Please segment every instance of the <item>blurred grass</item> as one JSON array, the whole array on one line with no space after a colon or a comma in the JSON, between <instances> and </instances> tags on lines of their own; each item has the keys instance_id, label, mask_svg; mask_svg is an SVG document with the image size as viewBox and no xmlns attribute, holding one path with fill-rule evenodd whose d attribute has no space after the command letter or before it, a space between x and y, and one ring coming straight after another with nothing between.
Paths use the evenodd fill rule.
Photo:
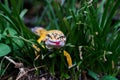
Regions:
<instances>
[{"instance_id":1,"label":"blurred grass","mask_svg":"<svg viewBox=\"0 0 120 80\"><path fill-rule=\"evenodd\" d=\"M35 56L34 51L36 51L32 48L32 44L36 42L37 36L34 35L26 26L23 21L23 17L27 10L23 9L22 8L23 4L23 0L12 0L10 1L11 5L8 4L8 0L5 0L4 4L0 2L0 25L1 23L0 30L1 28L0 32L1 38L0 36L1 43L8 45L11 49L12 51L8 55L12 57L16 60L24 62L27 66L32 66L47 65L47 68L44 68L47 70L54 76L58 71L61 77L61 79L67 79L72 78L70 79L76 80L79 78L82 73L82 71L86 70L95 72L95 74L92 73L88 74L94 78L96 78L96 74L98 74L108 75L115 76L119 73L118 65L120 53L120 41L119 26L120 22L119 21L115 24L112 24L112 20L115 15L118 8L120 4L119 0L113 1L115 0L102 0L102 1L98 7L98 0L95 0L91 2L86 0L79 1L75 0L67 1L62 5L58 2L51 0L46 0L43 2L45 5L43 6L44 8L41 14L41 16L38 16L36 22L34 22L35 26L42 26L42 24L46 24L46 29L50 30L51 29L58 29L62 31L63 31L67 38L66 46L62 49L64 49L69 52L72 57L73 61L76 65L76 66L69 70L62 54L58 49L58 51L50 52L46 49L42 49L40 53L44 55L44 58L41 59L41 57L35 61L34 60ZM3 66L6 65L2 63L2 67L0 69L4 70ZM17 7L16 6L17 3L19 3ZM60 59L59 61L57 60ZM77 72L76 70L77 67Z\"/></svg>"}]
</instances>

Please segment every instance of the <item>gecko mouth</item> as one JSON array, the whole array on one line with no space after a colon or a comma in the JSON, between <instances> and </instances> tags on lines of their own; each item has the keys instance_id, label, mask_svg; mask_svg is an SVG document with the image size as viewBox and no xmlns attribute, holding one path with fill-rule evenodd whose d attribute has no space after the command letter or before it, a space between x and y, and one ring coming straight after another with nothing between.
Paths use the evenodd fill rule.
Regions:
<instances>
[{"instance_id":1,"label":"gecko mouth","mask_svg":"<svg viewBox=\"0 0 120 80\"><path fill-rule=\"evenodd\" d=\"M56 45L60 45L60 41L48 41L51 43Z\"/></svg>"},{"instance_id":2,"label":"gecko mouth","mask_svg":"<svg viewBox=\"0 0 120 80\"><path fill-rule=\"evenodd\" d=\"M45 42L46 46L50 46L55 48L62 47L66 44L65 43L61 41L56 41L46 40Z\"/></svg>"}]
</instances>

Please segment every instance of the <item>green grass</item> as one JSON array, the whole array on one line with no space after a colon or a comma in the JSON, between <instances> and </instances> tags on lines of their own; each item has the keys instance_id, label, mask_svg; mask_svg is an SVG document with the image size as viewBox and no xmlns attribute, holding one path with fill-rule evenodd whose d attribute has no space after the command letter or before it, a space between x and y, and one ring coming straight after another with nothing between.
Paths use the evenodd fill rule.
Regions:
<instances>
[{"instance_id":1,"label":"green grass","mask_svg":"<svg viewBox=\"0 0 120 80\"><path fill-rule=\"evenodd\" d=\"M98 75L102 73L108 75L115 76L119 73L118 66L119 58L120 54L120 37L119 30L118 30L120 22L116 22L116 24L112 24L112 20L115 15L118 8L120 4L119 0L113 1L115 0L104 0L99 4L101 5L97 6L98 1L96 0L92 1L91 3L85 0L80 1L74 0L70 1L66 1L62 6L58 3L51 0L46 0L41 3L45 3L44 8L42 15L37 17L38 21L33 24L38 25L40 26L44 24L46 25L46 29L50 30L51 29L58 29L62 31L66 35L67 39L66 45L64 49L69 52L72 57L73 61L73 63L77 65L71 69L67 69L67 64L63 56L59 50L54 52L49 55L47 54L51 53L45 49L42 49L40 53L46 56L42 59L41 57L35 61L34 59L35 57L34 51L36 51L32 48L32 44L36 44L37 36L30 31L25 25L23 21L23 17L27 10L23 9L22 8L23 2L22 0L16 1L18 0L11 0L10 3L11 3L11 7L9 7L8 0L5 0L5 3L0 3L0 38L1 42L0 42L3 46L3 48L0 48L1 54L3 56L5 56L7 54L17 61L21 61L22 62L27 66L37 66L46 65L46 70L48 69L49 72L54 76L56 72L59 72L61 79L66 79L71 77L73 80L77 80L80 75L82 71L87 70L90 72L89 75L96 79L96 75L98 74ZM6 60L1 61L1 62L0 71L1 77L8 73L4 73L6 69L4 65L8 65L7 64ZM4 52L1 50L5 49L11 51L9 52ZM16 6L17 3L19 3L17 7ZM49 21L46 21L46 17L47 19ZM3 57L1 57L1 60L2 60ZM81 57L80 55L82 55L82 59ZM77 71L75 71L76 69L77 67ZM60 61L57 60L60 59Z\"/></svg>"}]
</instances>

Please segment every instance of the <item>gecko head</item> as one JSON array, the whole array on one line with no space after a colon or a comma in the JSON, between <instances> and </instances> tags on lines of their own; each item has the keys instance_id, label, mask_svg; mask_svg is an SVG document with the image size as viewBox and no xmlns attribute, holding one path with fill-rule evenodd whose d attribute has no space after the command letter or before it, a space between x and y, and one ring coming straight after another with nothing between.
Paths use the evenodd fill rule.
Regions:
<instances>
[{"instance_id":1,"label":"gecko head","mask_svg":"<svg viewBox=\"0 0 120 80\"><path fill-rule=\"evenodd\" d=\"M61 31L57 30L49 30L46 35L46 37L45 44L48 49L55 48L60 48L64 46L66 41L66 37L65 36Z\"/></svg>"}]
</instances>

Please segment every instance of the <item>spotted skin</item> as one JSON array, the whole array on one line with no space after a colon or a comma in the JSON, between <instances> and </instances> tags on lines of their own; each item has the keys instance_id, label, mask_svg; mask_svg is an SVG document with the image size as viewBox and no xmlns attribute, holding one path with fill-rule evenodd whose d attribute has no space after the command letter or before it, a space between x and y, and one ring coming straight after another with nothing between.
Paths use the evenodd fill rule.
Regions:
<instances>
[{"instance_id":1,"label":"spotted skin","mask_svg":"<svg viewBox=\"0 0 120 80\"><path fill-rule=\"evenodd\" d=\"M38 35L40 35L40 37L37 41L38 43L42 43L40 42L43 41L45 42L45 46L49 49L53 49L54 48L58 49L64 46L66 41L66 38L64 34L62 34L64 33L59 30L48 30L48 31L40 27L36 27L33 29L34 30L32 31ZM70 69L73 65L72 64L72 60L70 54L66 51L64 49L63 53L67 60L67 62ZM36 48L35 46L34 48Z\"/></svg>"}]
</instances>

